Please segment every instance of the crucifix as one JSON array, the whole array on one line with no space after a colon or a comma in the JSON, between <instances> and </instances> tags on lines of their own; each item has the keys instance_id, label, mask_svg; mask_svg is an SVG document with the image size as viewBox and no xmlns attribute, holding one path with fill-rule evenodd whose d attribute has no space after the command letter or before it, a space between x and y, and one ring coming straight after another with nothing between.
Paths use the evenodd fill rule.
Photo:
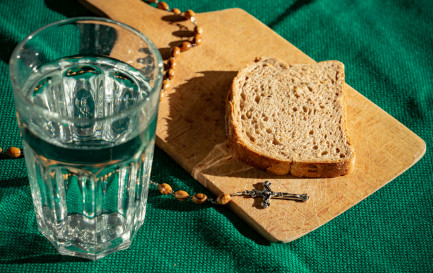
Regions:
<instances>
[{"instance_id":1,"label":"crucifix","mask_svg":"<svg viewBox=\"0 0 433 273\"><path fill-rule=\"evenodd\" d=\"M263 185L263 190L259 191L259 190L254 189L250 191L248 190L244 190L246 191L236 193L232 193L231 196L249 196L254 198L258 197L262 197L263 199L261 205L264 209L270 206L270 200L271 198L276 199L293 200L297 201L301 201L303 202L308 200L309 196L306 194L295 194L280 192L275 192L270 189L271 184L268 180L264 182L259 184Z\"/></svg>"}]
</instances>

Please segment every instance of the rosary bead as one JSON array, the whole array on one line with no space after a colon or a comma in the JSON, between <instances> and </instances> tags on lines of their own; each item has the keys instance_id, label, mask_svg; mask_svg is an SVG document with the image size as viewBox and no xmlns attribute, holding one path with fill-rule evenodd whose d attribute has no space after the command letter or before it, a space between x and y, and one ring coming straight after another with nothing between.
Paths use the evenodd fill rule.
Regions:
<instances>
[{"instance_id":1,"label":"rosary bead","mask_svg":"<svg viewBox=\"0 0 433 273\"><path fill-rule=\"evenodd\" d=\"M12 147L8 149L7 150L6 152L8 156L13 158L17 158L21 156L21 150L18 148L16 147Z\"/></svg>"},{"instance_id":2,"label":"rosary bead","mask_svg":"<svg viewBox=\"0 0 433 273\"><path fill-rule=\"evenodd\" d=\"M172 11L175 15L177 15L181 14L181 11L179 9L175 8L173 8Z\"/></svg>"},{"instance_id":3,"label":"rosary bead","mask_svg":"<svg viewBox=\"0 0 433 273\"><path fill-rule=\"evenodd\" d=\"M168 11L169 9L169 7L167 3L165 2L159 2L157 6L158 9L164 10Z\"/></svg>"},{"instance_id":4,"label":"rosary bead","mask_svg":"<svg viewBox=\"0 0 433 273\"><path fill-rule=\"evenodd\" d=\"M194 32L197 34L202 34L203 32L203 28L201 26L197 26L194 28Z\"/></svg>"},{"instance_id":5,"label":"rosary bead","mask_svg":"<svg viewBox=\"0 0 433 273\"><path fill-rule=\"evenodd\" d=\"M185 11L184 14L185 18L189 20L193 17L195 17L195 15L194 11L193 11L189 9L190 10Z\"/></svg>"},{"instance_id":6,"label":"rosary bead","mask_svg":"<svg viewBox=\"0 0 433 273\"><path fill-rule=\"evenodd\" d=\"M170 57L172 58L169 58L169 68L174 68L176 66L176 62L174 57Z\"/></svg>"},{"instance_id":7,"label":"rosary bead","mask_svg":"<svg viewBox=\"0 0 433 273\"><path fill-rule=\"evenodd\" d=\"M168 70L167 75L167 76L170 80L173 79L173 78L175 74L174 68L173 70L172 68Z\"/></svg>"},{"instance_id":8,"label":"rosary bead","mask_svg":"<svg viewBox=\"0 0 433 273\"><path fill-rule=\"evenodd\" d=\"M216 200L217 204L221 205L225 205L229 202L231 198L229 194L225 194L223 193L219 195Z\"/></svg>"},{"instance_id":9,"label":"rosary bead","mask_svg":"<svg viewBox=\"0 0 433 273\"><path fill-rule=\"evenodd\" d=\"M172 48L171 52L171 56L173 57L177 57L180 53L181 51L179 47L176 46Z\"/></svg>"},{"instance_id":10,"label":"rosary bead","mask_svg":"<svg viewBox=\"0 0 433 273\"><path fill-rule=\"evenodd\" d=\"M195 194L192 198L192 201L196 204L200 204L204 203L207 199L207 196L205 194L201 193L199 193Z\"/></svg>"},{"instance_id":11,"label":"rosary bead","mask_svg":"<svg viewBox=\"0 0 433 273\"><path fill-rule=\"evenodd\" d=\"M160 183L162 184L158 185L158 189L160 192L160 193L165 195L167 194L171 194L172 192L172 187L168 184L164 183Z\"/></svg>"},{"instance_id":12,"label":"rosary bead","mask_svg":"<svg viewBox=\"0 0 433 273\"><path fill-rule=\"evenodd\" d=\"M184 201L188 200L189 196L190 195L186 192L181 190L177 191L176 191L174 195L175 195L175 198L179 201Z\"/></svg>"},{"instance_id":13,"label":"rosary bead","mask_svg":"<svg viewBox=\"0 0 433 273\"><path fill-rule=\"evenodd\" d=\"M180 50L182 51L180 52L183 52L189 50L192 46L192 45L189 41L186 41L182 42Z\"/></svg>"},{"instance_id":14,"label":"rosary bead","mask_svg":"<svg viewBox=\"0 0 433 273\"><path fill-rule=\"evenodd\" d=\"M201 35L197 34L196 34L194 38L194 42L196 45L200 45L202 43L202 39Z\"/></svg>"},{"instance_id":15,"label":"rosary bead","mask_svg":"<svg viewBox=\"0 0 433 273\"><path fill-rule=\"evenodd\" d=\"M170 87L170 81L168 80L164 80L162 83L162 89L164 90L168 90Z\"/></svg>"}]
</instances>

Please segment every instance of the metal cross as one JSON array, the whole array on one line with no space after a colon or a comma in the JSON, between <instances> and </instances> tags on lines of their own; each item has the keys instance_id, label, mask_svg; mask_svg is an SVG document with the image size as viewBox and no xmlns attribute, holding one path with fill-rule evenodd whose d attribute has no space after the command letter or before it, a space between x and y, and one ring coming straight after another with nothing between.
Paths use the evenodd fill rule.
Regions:
<instances>
[{"instance_id":1,"label":"metal cross","mask_svg":"<svg viewBox=\"0 0 433 273\"><path fill-rule=\"evenodd\" d=\"M295 194L279 192L274 192L270 189L271 184L268 180L264 182L259 184L262 184L264 189L261 191L254 189L250 191L246 190L242 192L230 194L233 196L250 196L254 198L258 197L262 197L263 199L261 205L264 209L270 206L270 200L271 198L278 199L301 201L303 202L308 200L309 196L306 194Z\"/></svg>"}]
</instances>

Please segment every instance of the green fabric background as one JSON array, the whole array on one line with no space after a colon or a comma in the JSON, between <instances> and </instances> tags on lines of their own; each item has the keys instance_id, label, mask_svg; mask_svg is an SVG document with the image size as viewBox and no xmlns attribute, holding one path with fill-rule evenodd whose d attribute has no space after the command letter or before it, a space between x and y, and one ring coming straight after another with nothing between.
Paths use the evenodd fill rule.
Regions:
<instances>
[{"instance_id":1,"label":"green fabric background","mask_svg":"<svg viewBox=\"0 0 433 273\"><path fill-rule=\"evenodd\" d=\"M226 208L177 202L166 196L161 196L153 186L150 190L146 220L129 250L119 252L95 262L59 255L45 238L38 233L23 159L13 160L0 160L0 272L231 272L433 272L433 198L432 183L433 155L429 147L433 142L433 1L378 0L279 0L267 1L233 0L205 1L169 0L170 6L202 12L235 7L239 7L249 12L317 61L336 58L346 64L346 81L353 87L424 139L427 144L427 152L420 162L383 188L334 220L296 241L286 244L269 243ZM90 14L75 1L33 0L0 0L0 147L21 146L8 70L8 59L15 45L36 28L66 17ZM153 181L169 183L177 189L210 194L206 190L161 150L156 149L152 175Z\"/></svg>"}]
</instances>

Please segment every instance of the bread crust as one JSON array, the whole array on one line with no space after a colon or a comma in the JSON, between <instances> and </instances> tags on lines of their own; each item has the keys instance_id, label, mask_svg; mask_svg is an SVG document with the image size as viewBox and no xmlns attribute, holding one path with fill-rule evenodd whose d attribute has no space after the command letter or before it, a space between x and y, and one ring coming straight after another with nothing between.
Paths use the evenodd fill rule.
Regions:
<instances>
[{"instance_id":1,"label":"bread crust","mask_svg":"<svg viewBox=\"0 0 433 273\"><path fill-rule=\"evenodd\" d=\"M245 163L260 169L263 169L271 173L278 175L284 175L291 174L298 177L325 178L330 178L349 174L353 171L355 163L355 152L352 152L350 157L348 157L335 161L329 161L323 160L320 162L306 161L281 160L276 158L272 158L259 152L250 149L239 134L240 130L238 130L235 120L234 97L234 85L238 78L242 76L243 69L241 69L233 81L226 99L225 120L226 118L226 132L229 143L238 158ZM345 112L345 99L344 95L345 91L343 87L343 107ZM344 129L347 137L348 137L346 125ZM260 59L256 59L257 63ZM345 113L344 118L346 118Z\"/></svg>"}]
</instances>

